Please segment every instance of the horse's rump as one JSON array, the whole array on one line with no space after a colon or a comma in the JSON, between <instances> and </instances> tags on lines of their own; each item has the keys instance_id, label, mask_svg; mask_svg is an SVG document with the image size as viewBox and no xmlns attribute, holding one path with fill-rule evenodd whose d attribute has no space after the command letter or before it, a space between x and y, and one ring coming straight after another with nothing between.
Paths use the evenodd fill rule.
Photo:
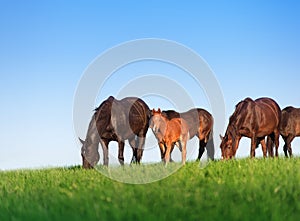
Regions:
<instances>
[{"instance_id":1,"label":"horse's rump","mask_svg":"<svg viewBox=\"0 0 300 221\"><path fill-rule=\"evenodd\" d=\"M300 108L295 108L290 106L285 108L284 108L281 113L280 132L282 136L288 136L289 134L293 136L299 136L300 134Z\"/></svg>"}]
</instances>

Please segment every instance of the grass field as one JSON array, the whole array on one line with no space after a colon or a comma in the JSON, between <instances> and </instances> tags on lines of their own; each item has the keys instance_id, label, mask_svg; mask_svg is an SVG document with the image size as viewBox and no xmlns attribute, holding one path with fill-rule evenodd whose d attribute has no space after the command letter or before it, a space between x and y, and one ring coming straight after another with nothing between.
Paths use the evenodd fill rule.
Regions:
<instances>
[{"instance_id":1,"label":"grass field","mask_svg":"<svg viewBox=\"0 0 300 221\"><path fill-rule=\"evenodd\" d=\"M201 170L198 163L188 163L166 178L152 183L138 185L121 183L110 179L95 170L84 170L79 167L50 169L0 172L0 220L112 220L285 220L300 220L300 158L290 159L280 158L278 159L244 159L225 162L212 162ZM139 177L146 176L177 167L175 163L166 168L161 165L145 165L120 168L101 169L120 177L132 177L135 173Z\"/></svg>"}]
</instances>

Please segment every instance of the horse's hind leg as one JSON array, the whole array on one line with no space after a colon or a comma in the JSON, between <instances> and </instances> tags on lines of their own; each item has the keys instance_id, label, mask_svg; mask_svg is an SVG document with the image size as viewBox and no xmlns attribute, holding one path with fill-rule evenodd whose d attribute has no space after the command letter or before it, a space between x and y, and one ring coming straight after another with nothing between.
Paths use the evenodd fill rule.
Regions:
<instances>
[{"instance_id":1,"label":"horse's hind leg","mask_svg":"<svg viewBox=\"0 0 300 221\"><path fill-rule=\"evenodd\" d=\"M275 156L278 157L278 153L279 141L279 133L278 131L274 131L273 133L269 135L271 139L272 143L272 152L273 152L273 144L275 144ZM273 153L272 153L272 157L273 157ZM270 146L271 148L271 145Z\"/></svg>"},{"instance_id":2,"label":"horse's hind leg","mask_svg":"<svg viewBox=\"0 0 300 221\"><path fill-rule=\"evenodd\" d=\"M287 137L286 136L282 136L282 137L284 141L283 152L284 150L285 157L288 157L287 150Z\"/></svg>"},{"instance_id":3,"label":"horse's hind leg","mask_svg":"<svg viewBox=\"0 0 300 221\"><path fill-rule=\"evenodd\" d=\"M263 153L263 157L266 158L267 156L267 148L265 140L265 138L264 138L260 140L260 145L261 143Z\"/></svg>"},{"instance_id":4,"label":"horse's hind leg","mask_svg":"<svg viewBox=\"0 0 300 221\"><path fill-rule=\"evenodd\" d=\"M285 154L286 158L288 156L287 154L287 150L288 152L290 157L292 157L292 152L291 143L294 138L294 136L290 134L289 134L287 138L286 137L285 146L286 147Z\"/></svg>"},{"instance_id":5,"label":"horse's hind leg","mask_svg":"<svg viewBox=\"0 0 300 221\"><path fill-rule=\"evenodd\" d=\"M278 153L279 143L279 137L280 135L279 130L275 130L274 132L274 136L275 150L275 156L278 157Z\"/></svg>"},{"instance_id":6,"label":"horse's hind leg","mask_svg":"<svg viewBox=\"0 0 300 221\"><path fill-rule=\"evenodd\" d=\"M119 145L118 156L119 163L123 166L124 164L124 141L119 141L118 144Z\"/></svg>"},{"instance_id":7,"label":"horse's hind leg","mask_svg":"<svg viewBox=\"0 0 300 221\"><path fill-rule=\"evenodd\" d=\"M174 149L175 145L175 143L172 143L170 153L170 162L174 162L174 160L172 158L172 153ZM178 146L181 152L182 152L182 147L181 147L179 142L179 146Z\"/></svg>"}]
</instances>

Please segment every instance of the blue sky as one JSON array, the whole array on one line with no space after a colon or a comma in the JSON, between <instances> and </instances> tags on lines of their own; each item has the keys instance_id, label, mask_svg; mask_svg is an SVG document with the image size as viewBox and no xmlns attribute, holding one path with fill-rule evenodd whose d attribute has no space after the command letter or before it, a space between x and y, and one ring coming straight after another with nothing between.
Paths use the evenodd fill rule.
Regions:
<instances>
[{"instance_id":1,"label":"blue sky","mask_svg":"<svg viewBox=\"0 0 300 221\"><path fill-rule=\"evenodd\" d=\"M78 83L85 69L97 56L110 48L123 42L143 38L161 38L178 42L192 49L205 59L214 72L223 92L226 108L226 121L234 109L234 105L245 97L256 98L266 96L274 98L282 108L288 105L300 106L300 95L298 91L300 79L300 3L296 1L188 1L184 2L162 1L18 1L1 0L0 5L0 58L1 62L0 69L1 78L0 85L1 102L0 117L0 136L1 140L0 169L72 165L81 163L79 152L80 148L73 129L72 113L74 95ZM243 139L237 155L249 156L249 147L247 139ZM294 143L293 152L300 153L298 138ZM111 84L111 94L117 93L119 86ZM196 104L206 107L206 102ZM282 153L282 142L279 151ZM108 86L106 93L110 92Z\"/></svg>"}]
</instances>

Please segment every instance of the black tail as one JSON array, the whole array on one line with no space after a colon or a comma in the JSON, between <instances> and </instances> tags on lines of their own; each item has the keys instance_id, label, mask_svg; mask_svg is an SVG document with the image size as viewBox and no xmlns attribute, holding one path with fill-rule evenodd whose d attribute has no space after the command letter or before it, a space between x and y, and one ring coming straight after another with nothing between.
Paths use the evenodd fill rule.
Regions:
<instances>
[{"instance_id":1,"label":"black tail","mask_svg":"<svg viewBox=\"0 0 300 221\"><path fill-rule=\"evenodd\" d=\"M207 155L208 159L214 160L215 150L214 144L213 133L213 128L210 132L208 141L206 145Z\"/></svg>"},{"instance_id":2,"label":"black tail","mask_svg":"<svg viewBox=\"0 0 300 221\"><path fill-rule=\"evenodd\" d=\"M267 136L267 149L268 155L269 157L273 157L274 155L274 154L273 150L275 145L271 137L269 136L271 135Z\"/></svg>"}]
</instances>

